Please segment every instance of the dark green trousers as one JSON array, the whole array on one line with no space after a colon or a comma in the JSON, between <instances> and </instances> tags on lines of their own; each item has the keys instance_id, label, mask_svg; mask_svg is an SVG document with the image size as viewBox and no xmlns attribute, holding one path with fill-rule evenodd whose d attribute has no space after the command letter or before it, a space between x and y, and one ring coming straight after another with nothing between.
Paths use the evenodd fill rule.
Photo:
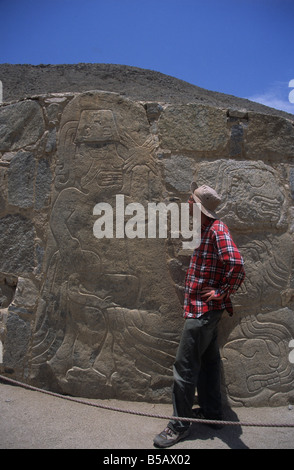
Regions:
<instances>
[{"instance_id":1,"label":"dark green trousers","mask_svg":"<svg viewBox=\"0 0 294 470\"><path fill-rule=\"evenodd\" d=\"M180 417L192 417L192 410L196 386L198 394L199 404L207 418L214 419L221 419L222 415L222 409L220 385L220 356L217 338L218 326L223 311L218 310L205 313L202 317L194 319L186 319L173 370L174 374L173 397L173 416ZM189 422L173 420L168 425L176 431L183 431L189 427Z\"/></svg>"}]
</instances>

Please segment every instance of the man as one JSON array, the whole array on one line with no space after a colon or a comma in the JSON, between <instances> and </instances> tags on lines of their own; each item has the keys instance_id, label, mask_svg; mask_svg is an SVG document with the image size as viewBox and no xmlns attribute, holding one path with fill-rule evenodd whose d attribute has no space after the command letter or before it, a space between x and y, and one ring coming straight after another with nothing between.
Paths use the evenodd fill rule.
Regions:
<instances>
[{"instance_id":1,"label":"man","mask_svg":"<svg viewBox=\"0 0 294 470\"><path fill-rule=\"evenodd\" d=\"M231 316L233 312L230 296L237 290L244 280L245 275L242 257L231 237L228 227L218 219L215 211L221 201L215 190L206 185L197 188L196 183L191 183L192 195L189 200L190 206L190 214L193 215L193 206L195 202L201 204L201 239L200 246L194 250L186 275L184 309L185 323L174 366L173 405L175 417L196 418L218 420L222 420L222 408L220 386L220 356L217 341L217 329L222 313L226 309ZM155 447L167 447L171 446L188 435L190 425L189 421L172 420L164 430L154 438ZM197 390L200 408L192 411L196 386Z\"/></svg>"}]
</instances>

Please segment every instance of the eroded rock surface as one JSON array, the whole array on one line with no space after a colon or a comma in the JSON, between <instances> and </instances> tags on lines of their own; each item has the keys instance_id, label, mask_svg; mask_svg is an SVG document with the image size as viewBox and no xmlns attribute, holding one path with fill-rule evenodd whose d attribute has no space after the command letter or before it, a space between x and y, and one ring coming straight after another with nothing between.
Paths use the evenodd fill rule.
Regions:
<instances>
[{"instance_id":1,"label":"eroded rock surface","mask_svg":"<svg viewBox=\"0 0 294 470\"><path fill-rule=\"evenodd\" d=\"M0 106L0 178L1 182L0 211L1 256L0 263L0 333L3 373L52 390L79 396L155 401L169 401L172 382L172 367L182 327L182 288L190 253L182 249L181 239L172 238L148 238L147 227L132 226L134 237L127 237L118 230L130 228L131 213L125 214L123 223L117 206L118 194L125 207L138 202L146 213L150 203L187 202L191 180L215 187L222 197L219 215L228 225L244 257L247 276L243 288L234 296L234 318L224 315L220 328L220 342L223 360L224 391L230 403L248 405L280 405L293 400L294 366L289 359L289 344L294 335L293 268L293 184L294 128L291 119L199 103L185 103L131 99L117 93L92 91L81 93L54 93ZM94 210L100 203L112 208L114 238L97 238L92 230L99 216Z\"/></svg>"}]
</instances>

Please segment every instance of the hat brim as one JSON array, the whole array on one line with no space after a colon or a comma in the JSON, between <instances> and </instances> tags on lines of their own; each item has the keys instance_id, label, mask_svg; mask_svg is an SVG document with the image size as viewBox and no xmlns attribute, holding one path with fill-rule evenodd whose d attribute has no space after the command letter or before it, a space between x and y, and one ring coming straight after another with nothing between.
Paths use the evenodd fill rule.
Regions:
<instances>
[{"instance_id":1,"label":"hat brim","mask_svg":"<svg viewBox=\"0 0 294 470\"><path fill-rule=\"evenodd\" d=\"M195 202L200 204L200 209L204 214L210 218L216 219L218 218L217 214L213 211L211 211L205 208L202 203L200 199L195 195L192 193L193 198ZM198 187L194 188L197 189L197 188Z\"/></svg>"}]
</instances>

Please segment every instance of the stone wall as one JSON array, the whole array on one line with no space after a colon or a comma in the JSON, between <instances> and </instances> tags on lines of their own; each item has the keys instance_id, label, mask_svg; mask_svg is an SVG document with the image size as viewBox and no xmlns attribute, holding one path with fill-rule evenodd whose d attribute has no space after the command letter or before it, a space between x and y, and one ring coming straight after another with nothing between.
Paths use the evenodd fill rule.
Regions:
<instances>
[{"instance_id":1,"label":"stone wall","mask_svg":"<svg viewBox=\"0 0 294 470\"><path fill-rule=\"evenodd\" d=\"M294 364L289 359L289 343L294 338L293 265L294 121L283 117L198 103L177 104L164 102L132 100L115 93L92 91L81 93L51 93L0 106L0 251L0 356L2 373L51 390L79 396L169 402L172 382L172 367L182 327L182 288L190 253L182 249L181 239L164 238L96 238L92 230L98 215L92 214L96 203L109 203L115 210L117 194L123 195L125 205L136 201L146 207L149 202L187 202L191 180L212 185L223 196L220 216L229 227L244 257L247 277L243 286L234 297L234 317L224 315L220 327L224 394L231 405L279 405L294 401Z\"/></svg>"}]
</instances>

